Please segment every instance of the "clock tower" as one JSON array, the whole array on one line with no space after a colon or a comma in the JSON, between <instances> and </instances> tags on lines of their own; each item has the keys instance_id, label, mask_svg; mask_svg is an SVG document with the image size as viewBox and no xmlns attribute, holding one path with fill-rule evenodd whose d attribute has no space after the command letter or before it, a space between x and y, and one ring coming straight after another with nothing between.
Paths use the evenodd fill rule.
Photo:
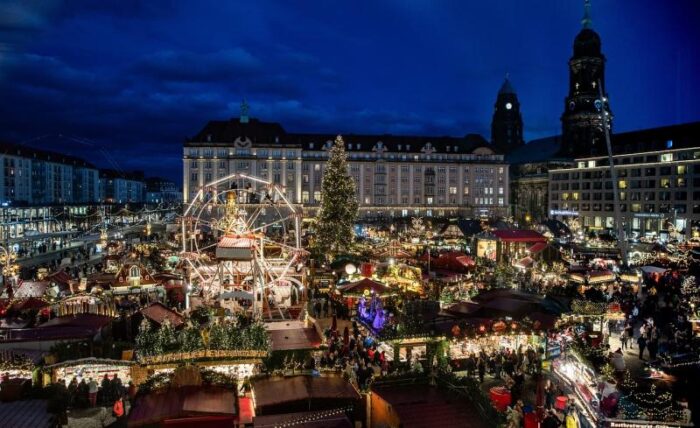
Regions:
<instances>
[{"instance_id":1,"label":"clock tower","mask_svg":"<svg viewBox=\"0 0 700 428\"><path fill-rule=\"evenodd\" d=\"M523 125L520 110L520 105L516 94L507 76L499 91L496 102L494 106L494 112L492 122L491 141L497 151L503 153L507 153L524 144L523 135Z\"/></svg>"},{"instance_id":2,"label":"clock tower","mask_svg":"<svg viewBox=\"0 0 700 428\"><path fill-rule=\"evenodd\" d=\"M561 155L568 157L585 156L602 153L605 148L605 137L603 127L603 114L607 114L609 126L612 126L612 117L605 88L605 57L601 51L601 41L599 36L592 28L592 23L590 17L590 0L585 0L585 11L581 30L574 40L573 55L569 61L569 90L565 102L564 112L561 117L562 125L562 142ZM602 101L600 97L601 88L603 96Z\"/></svg>"}]
</instances>

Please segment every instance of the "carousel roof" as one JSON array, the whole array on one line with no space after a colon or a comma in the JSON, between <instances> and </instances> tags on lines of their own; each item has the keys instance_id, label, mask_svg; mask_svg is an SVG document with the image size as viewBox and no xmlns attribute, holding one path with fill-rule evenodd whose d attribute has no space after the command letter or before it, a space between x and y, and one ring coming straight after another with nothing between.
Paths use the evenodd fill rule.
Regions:
<instances>
[{"instance_id":1,"label":"carousel roof","mask_svg":"<svg viewBox=\"0 0 700 428\"><path fill-rule=\"evenodd\" d=\"M367 278L360 279L361 280L339 286L338 289L341 293L346 294L350 293L355 294L364 294L366 291L375 293L380 295L386 293L390 291L390 287L380 282Z\"/></svg>"}]
</instances>

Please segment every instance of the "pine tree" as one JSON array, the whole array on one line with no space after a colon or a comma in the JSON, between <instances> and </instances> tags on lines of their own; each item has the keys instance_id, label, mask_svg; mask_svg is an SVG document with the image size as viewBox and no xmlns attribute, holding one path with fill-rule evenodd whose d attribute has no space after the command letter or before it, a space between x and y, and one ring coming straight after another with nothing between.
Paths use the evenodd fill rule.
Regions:
<instances>
[{"instance_id":1,"label":"pine tree","mask_svg":"<svg viewBox=\"0 0 700 428\"><path fill-rule=\"evenodd\" d=\"M190 324L184 330L180 335L182 343L181 344L181 350L185 352L189 352L198 350L203 348L202 335L201 337L200 329Z\"/></svg>"},{"instance_id":2,"label":"pine tree","mask_svg":"<svg viewBox=\"0 0 700 428\"><path fill-rule=\"evenodd\" d=\"M145 356L152 355L156 351L154 341L154 335L151 329L151 324L145 317L140 324L138 333L135 340L138 352L141 356Z\"/></svg>"},{"instance_id":3,"label":"pine tree","mask_svg":"<svg viewBox=\"0 0 700 428\"><path fill-rule=\"evenodd\" d=\"M320 210L317 217L317 233L316 244L321 253L333 256L347 250L353 241L354 233L353 228L358 212L358 202L356 198L355 182L348 172L347 157L342 137L338 136L330 151L328 160L323 174Z\"/></svg>"},{"instance_id":4,"label":"pine tree","mask_svg":"<svg viewBox=\"0 0 700 428\"><path fill-rule=\"evenodd\" d=\"M165 353L173 351L177 345L177 338L176 333L170 322L166 319L163 323L158 331L157 336L157 340L153 341L157 343L157 348L160 353Z\"/></svg>"}]
</instances>

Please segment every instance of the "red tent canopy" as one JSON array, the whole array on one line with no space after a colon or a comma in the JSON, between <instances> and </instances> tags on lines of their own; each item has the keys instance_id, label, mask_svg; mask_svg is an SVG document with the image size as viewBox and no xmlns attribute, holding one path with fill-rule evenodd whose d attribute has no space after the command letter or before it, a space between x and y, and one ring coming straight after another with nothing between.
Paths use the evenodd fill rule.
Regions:
<instances>
[{"instance_id":1,"label":"red tent canopy","mask_svg":"<svg viewBox=\"0 0 700 428\"><path fill-rule=\"evenodd\" d=\"M495 230L490 232L495 236L502 242L530 242L534 243L539 242L547 243L547 238L541 234L535 231L529 230L519 230L508 229L504 230Z\"/></svg>"}]
</instances>

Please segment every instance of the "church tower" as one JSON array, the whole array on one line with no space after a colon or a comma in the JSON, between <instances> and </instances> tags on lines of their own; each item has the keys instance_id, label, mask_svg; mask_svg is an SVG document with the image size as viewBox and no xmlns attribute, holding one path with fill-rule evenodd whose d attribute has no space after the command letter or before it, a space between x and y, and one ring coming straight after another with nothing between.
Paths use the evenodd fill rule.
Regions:
<instances>
[{"instance_id":1,"label":"church tower","mask_svg":"<svg viewBox=\"0 0 700 428\"><path fill-rule=\"evenodd\" d=\"M496 102L494 106L494 112L492 122L491 141L497 151L503 153L507 153L524 144L523 135L523 125L520 110L520 105L516 94L507 76L499 91Z\"/></svg>"},{"instance_id":2,"label":"church tower","mask_svg":"<svg viewBox=\"0 0 700 428\"><path fill-rule=\"evenodd\" d=\"M585 0L585 10L582 22L582 29L574 40L573 55L569 61L570 78L568 95L565 100L565 108L561 117L562 125L562 142L561 155L569 157L585 156L601 153L605 147L605 140L602 114L608 114L608 124L612 127L612 117L605 88L605 57L601 51L601 41L599 36L592 28L592 22L590 16L590 0ZM602 88L603 99L601 102L599 84Z\"/></svg>"}]
</instances>

